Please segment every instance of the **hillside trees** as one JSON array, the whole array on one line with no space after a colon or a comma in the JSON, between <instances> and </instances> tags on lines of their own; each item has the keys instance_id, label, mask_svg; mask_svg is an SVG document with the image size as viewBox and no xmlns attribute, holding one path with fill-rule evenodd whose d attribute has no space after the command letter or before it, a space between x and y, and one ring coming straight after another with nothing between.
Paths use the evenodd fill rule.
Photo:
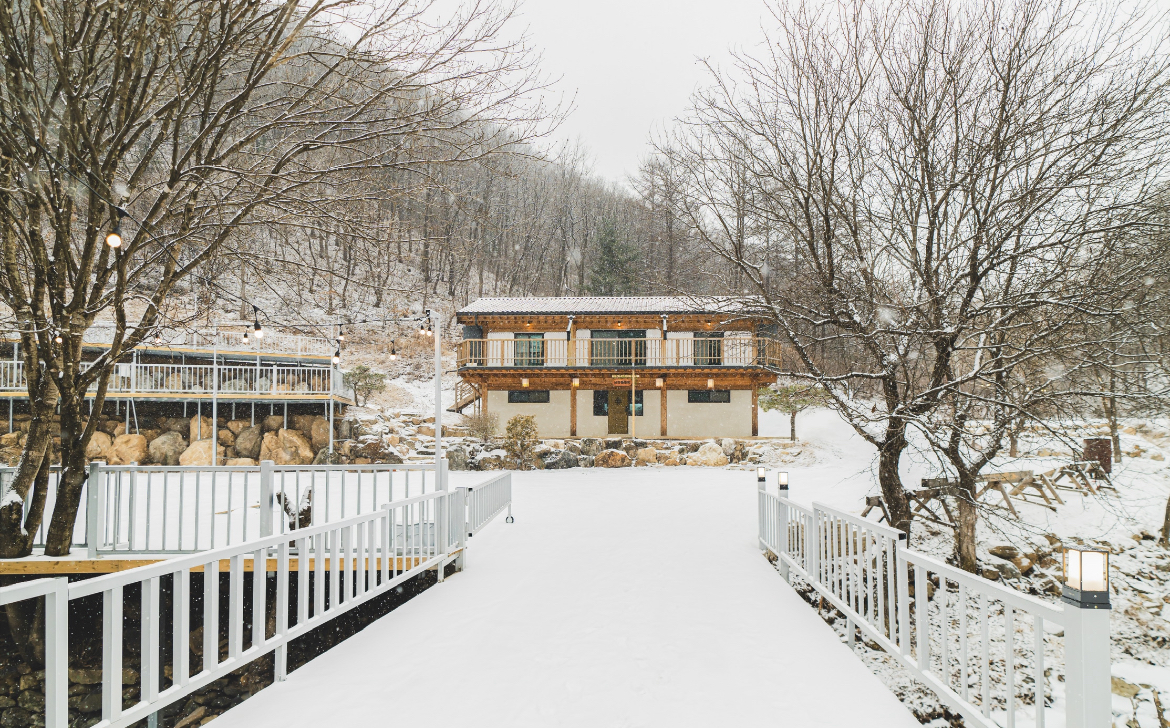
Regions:
<instances>
[{"instance_id":1,"label":"hillside trees","mask_svg":"<svg viewBox=\"0 0 1170 728\"><path fill-rule=\"evenodd\" d=\"M184 322L164 319L170 296L185 282L214 287L225 260L249 257L248 245L270 243L278 261L285 255L271 222L285 221L284 237L308 234L343 243L343 278L361 242L379 233L366 218L347 214L368 207L403 177L501 154L541 133L547 112L532 93L543 86L523 41L506 42L500 36L511 10L474 3L443 20L424 3L396 0L372 12L346 0L313 3L200 0L164 4L143 0L58 0L0 7L3 83L0 94L0 239L0 298L11 313L32 408L32 424L8 497L0 509L0 556L26 555L42 514L36 506L22 519L23 500L43 504L52 442L49 417L60 408L62 469L47 538L48 555L68 554L85 469L84 451L97 423L82 410L88 392L93 410L101 410L113 365L147 336ZM82 335L101 316L116 323L109 349L82 367ZM338 277L337 260L308 261L327 276ZM120 229L120 247L105 244L109 230Z\"/></svg>"}]
</instances>

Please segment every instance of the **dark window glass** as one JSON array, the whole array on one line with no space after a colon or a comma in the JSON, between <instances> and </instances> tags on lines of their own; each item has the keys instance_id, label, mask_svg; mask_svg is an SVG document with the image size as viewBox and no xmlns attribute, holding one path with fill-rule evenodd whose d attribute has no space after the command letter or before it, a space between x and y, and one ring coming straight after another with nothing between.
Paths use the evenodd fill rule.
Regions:
<instances>
[{"instance_id":1,"label":"dark window glass","mask_svg":"<svg viewBox=\"0 0 1170 728\"><path fill-rule=\"evenodd\" d=\"M550 394L549 390L510 390L508 393L508 403L548 403L550 400Z\"/></svg>"},{"instance_id":2,"label":"dark window glass","mask_svg":"<svg viewBox=\"0 0 1170 728\"><path fill-rule=\"evenodd\" d=\"M646 330L595 330L591 332L590 363L595 366L646 366Z\"/></svg>"},{"instance_id":3,"label":"dark window glass","mask_svg":"<svg viewBox=\"0 0 1170 728\"><path fill-rule=\"evenodd\" d=\"M723 332L694 332L694 362L696 366L717 366L722 364Z\"/></svg>"},{"instance_id":4,"label":"dark window glass","mask_svg":"<svg viewBox=\"0 0 1170 728\"><path fill-rule=\"evenodd\" d=\"M515 338L515 350L514 365L521 367L543 366L545 359L544 337L542 333L516 333Z\"/></svg>"},{"instance_id":5,"label":"dark window glass","mask_svg":"<svg viewBox=\"0 0 1170 728\"><path fill-rule=\"evenodd\" d=\"M593 415L599 417L608 417L608 390L593 390Z\"/></svg>"},{"instance_id":6,"label":"dark window glass","mask_svg":"<svg viewBox=\"0 0 1170 728\"><path fill-rule=\"evenodd\" d=\"M688 390L688 403L730 403L730 390Z\"/></svg>"},{"instance_id":7,"label":"dark window glass","mask_svg":"<svg viewBox=\"0 0 1170 728\"><path fill-rule=\"evenodd\" d=\"M632 408L636 408L636 412L635 416L643 416L643 390L636 390L635 395L635 401ZM627 415L631 415L631 406L627 405Z\"/></svg>"}]
</instances>

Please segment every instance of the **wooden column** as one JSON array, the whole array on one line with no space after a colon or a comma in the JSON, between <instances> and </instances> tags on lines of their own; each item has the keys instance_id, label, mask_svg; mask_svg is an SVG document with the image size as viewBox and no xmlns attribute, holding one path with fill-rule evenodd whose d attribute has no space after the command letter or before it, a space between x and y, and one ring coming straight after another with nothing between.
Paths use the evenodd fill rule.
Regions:
<instances>
[{"instance_id":1,"label":"wooden column","mask_svg":"<svg viewBox=\"0 0 1170 728\"><path fill-rule=\"evenodd\" d=\"M577 387L570 385L570 437L577 437Z\"/></svg>"},{"instance_id":2,"label":"wooden column","mask_svg":"<svg viewBox=\"0 0 1170 728\"><path fill-rule=\"evenodd\" d=\"M758 436L758 386L754 381L751 386L752 426L752 437Z\"/></svg>"},{"instance_id":3,"label":"wooden column","mask_svg":"<svg viewBox=\"0 0 1170 728\"><path fill-rule=\"evenodd\" d=\"M664 383L664 385L660 390L660 437L667 437L668 430L667 429L668 418L667 413L667 397L668 391Z\"/></svg>"}]
</instances>

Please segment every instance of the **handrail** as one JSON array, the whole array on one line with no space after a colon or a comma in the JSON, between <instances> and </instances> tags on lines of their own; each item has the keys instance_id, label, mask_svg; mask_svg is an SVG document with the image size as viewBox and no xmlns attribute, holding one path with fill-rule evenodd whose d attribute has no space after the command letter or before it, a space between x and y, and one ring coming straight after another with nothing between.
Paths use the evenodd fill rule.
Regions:
<instances>
[{"instance_id":1,"label":"handrail","mask_svg":"<svg viewBox=\"0 0 1170 728\"><path fill-rule=\"evenodd\" d=\"M760 546L776 557L780 573L788 581L797 575L846 618L847 642L853 646L855 629L879 645L974 727L999 728L1001 715L1009 727L1015 725L1018 713L1042 727L1048 714L1058 709L1048 696L1062 683L1071 692L1085 689L1063 704L1068 727L1087 728L1095 722L1084 716L1108 714L1108 621L1084 619L1077 608L1052 604L979 577L909 548L899 531L815 502L809 508L762 489L758 490ZM1044 666L1058 654L1048 623L1065 629L1065 680ZM1103 653L1104 667L1080 661L1095 649Z\"/></svg>"},{"instance_id":2,"label":"handrail","mask_svg":"<svg viewBox=\"0 0 1170 728\"><path fill-rule=\"evenodd\" d=\"M434 567L441 582L447 565L454 562L461 571L466 546L468 493L500 494L511 481L498 477L477 486L421 494L386 503L373 511L299 529L290 534L276 534L69 584L67 579L42 579L0 588L0 605L42 596L46 598L45 728L65 728L68 724L68 601L101 596L102 639L101 728L121 728L141 720L266 654L274 653L275 680L286 679L288 642ZM123 710L124 614L126 591L138 585L141 635L139 701ZM164 688L163 609L171 609L170 685ZM202 630L202 663L198 672L191 673L191 638L195 630ZM271 634L266 623L270 573L275 582L274 624ZM251 601L251 638L245 646L245 600ZM226 619L227 655L220 657L221 617ZM202 596L192 593L192 574L202 571ZM226 590L227 610L205 608L220 603L221 590ZM228 564L226 581L221 578L222 563ZM244 578L250 561L252 578ZM192 616L200 616L201 624L193 624ZM295 598L290 586L295 576Z\"/></svg>"},{"instance_id":3,"label":"handrail","mask_svg":"<svg viewBox=\"0 0 1170 728\"><path fill-rule=\"evenodd\" d=\"M744 332L728 332L723 338L707 338L583 339L551 338L529 339L467 339L460 342L457 351L457 367L555 368L599 368L644 367L662 368L779 367L782 362L782 343L778 340L748 335Z\"/></svg>"},{"instance_id":4,"label":"handrail","mask_svg":"<svg viewBox=\"0 0 1170 728\"><path fill-rule=\"evenodd\" d=\"M116 363L108 381L107 394L139 396L178 394L210 394L214 391L222 397L245 395L272 395L288 393L323 395L339 393L341 389L334 380L333 369L327 366L282 366L274 364L238 365L139 363ZM0 391L25 391L27 387L23 362L0 361ZM89 390L94 391L97 385L92 384Z\"/></svg>"},{"instance_id":5,"label":"handrail","mask_svg":"<svg viewBox=\"0 0 1170 728\"><path fill-rule=\"evenodd\" d=\"M468 537L473 536L507 508L509 523L512 519L511 508L512 497L511 490L511 473L503 473L487 481L468 488L468 510L467 523Z\"/></svg>"}]
</instances>

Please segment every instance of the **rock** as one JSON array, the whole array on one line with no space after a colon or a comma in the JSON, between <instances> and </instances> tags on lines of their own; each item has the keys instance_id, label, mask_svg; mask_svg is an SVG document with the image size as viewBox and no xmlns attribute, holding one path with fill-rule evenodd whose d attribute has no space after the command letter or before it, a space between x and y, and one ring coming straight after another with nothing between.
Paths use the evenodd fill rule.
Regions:
<instances>
[{"instance_id":1,"label":"rock","mask_svg":"<svg viewBox=\"0 0 1170 728\"><path fill-rule=\"evenodd\" d=\"M235 435L227 428L219 430L218 435L218 443L226 447L230 447L234 445L235 439Z\"/></svg>"},{"instance_id":2,"label":"rock","mask_svg":"<svg viewBox=\"0 0 1170 728\"><path fill-rule=\"evenodd\" d=\"M662 451L657 451L656 456L658 463L665 466L679 466L684 464L678 453L672 450L660 450Z\"/></svg>"},{"instance_id":3,"label":"rock","mask_svg":"<svg viewBox=\"0 0 1170 728\"><path fill-rule=\"evenodd\" d=\"M352 438L352 430L353 422L347 419L343 419L338 423L339 438L344 440Z\"/></svg>"},{"instance_id":4,"label":"rock","mask_svg":"<svg viewBox=\"0 0 1170 728\"><path fill-rule=\"evenodd\" d=\"M601 441L595 438L583 438L580 443L580 454L586 456L595 456L603 449Z\"/></svg>"},{"instance_id":5,"label":"rock","mask_svg":"<svg viewBox=\"0 0 1170 728\"><path fill-rule=\"evenodd\" d=\"M342 462L340 454L336 452L331 453L327 447L319 449L312 463L314 465L319 465L338 464Z\"/></svg>"},{"instance_id":6,"label":"rock","mask_svg":"<svg viewBox=\"0 0 1170 728\"><path fill-rule=\"evenodd\" d=\"M1010 580L1022 578L1021 570L1013 563L1009 561L994 563L994 567L999 573L1004 580Z\"/></svg>"},{"instance_id":7,"label":"rock","mask_svg":"<svg viewBox=\"0 0 1170 728\"><path fill-rule=\"evenodd\" d=\"M43 674L31 673L26 675L21 675L19 682L19 690L22 691L40 689L42 682L44 678Z\"/></svg>"},{"instance_id":8,"label":"rock","mask_svg":"<svg viewBox=\"0 0 1170 728\"><path fill-rule=\"evenodd\" d=\"M102 669L90 669L80 668L78 669L68 669L68 676L69 682L84 685L92 685L100 683L102 678Z\"/></svg>"},{"instance_id":9,"label":"rock","mask_svg":"<svg viewBox=\"0 0 1170 728\"><path fill-rule=\"evenodd\" d=\"M564 447L564 449L573 454L578 456L582 454L582 449L578 443L571 442L567 442Z\"/></svg>"},{"instance_id":10,"label":"rock","mask_svg":"<svg viewBox=\"0 0 1170 728\"><path fill-rule=\"evenodd\" d=\"M736 441L730 438L725 438L719 443L724 454L730 458L735 449Z\"/></svg>"},{"instance_id":11,"label":"rock","mask_svg":"<svg viewBox=\"0 0 1170 728\"><path fill-rule=\"evenodd\" d=\"M420 425L417 429L417 434L432 437L436 434L433 426L424 425Z\"/></svg>"},{"instance_id":12,"label":"rock","mask_svg":"<svg viewBox=\"0 0 1170 728\"><path fill-rule=\"evenodd\" d=\"M193 442L180 456L178 464L186 466L213 465L213 446L215 447L214 457L218 459L223 455L223 447L215 444L210 438Z\"/></svg>"},{"instance_id":13,"label":"rock","mask_svg":"<svg viewBox=\"0 0 1170 728\"><path fill-rule=\"evenodd\" d=\"M149 454L152 462L162 465L174 466L180 464L180 458L184 451L188 448L189 444L178 432L171 431L161 435L149 443Z\"/></svg>"},{"instance_id":14,"label":"rock","mask_svg":"<svg viewBox=\"0 0 1170 728\"><path fill-rule=\"evenodd\" d=\"M43 713L45 706L45 698L44 694L38 691L29 689L20 693L17 699L17 704L21 707L33 713Z\"/></svg>"},{"instance_id":15,"label":"rock","mask_svg":"<svg viewBox=\"0 0 1170 728\"><path fill-rule=\"evenodd\" d=\"M174 725L174 728L187 728L196 724L203 718L206 713L207 709L205 706L199 706L185 717Z\"/></svg>"},{"instance_id":16,"label":"rock","mask_svg":"<svg viewBox=\"0 0 1170 728\"><path fill-rule=\"evenodd\" d=\"M15 447L19 444L20 434L19 432L11 432L0 435L0 447ZM100 433L104 435L106 433Z\"/></svg>"},{"instance_id":17,"label":"rock","mask_svg":"<svg viewBox=\"0 0 1170 728\"><path fill-rule=\"evenodd\" d=\"M112 465L125 465L133 463L143 464L148 462L148 444L144 436L135 434L125 435L116 436L108 452L108 463Z\"/></svg>"},{"instance_id":18,"label":"rock","mask_svg":"<svg viewBox=\"0 0 1170 728\"><path fill-rule=\"evenodd\" d=\"M1008 545L997 545L989 548L988 552L992 555L1005 560L1011 561L1020 557L1021 553L1016 547Z\"/></svg>"},{"instance_id":19,"label":"rock","mask_svg":"<svg viewBox=\"0 0 1170 728\"><path fill-rule=\"evenodd\" d=\"M689 466L699 466L716 467L728 465L729 460L720 446L712 442L704 444L695 452L687 456L686 463Z\"/></svg>"},{"instance_id":20,"label":"rock","mask_svg":"<svg viewBox=\"0 0 1170 728\"><path fill-rule=\"evenodd\" d=\"M86 460L108 460L108 452L113 443L112 439L107 433L100 431L96 431L87 445L85 453ZM3 438L0 438L1 445Z\"/></svg>"},{"instance_id":21,"label":"rock","mask_svg":"<svg viewBox=\"0 0 1170 728\"><path fill-rule=\"evenodd\" d=\"M121 422L113 420L109 420L100 423L99 428L106 433L112 436Z\"/></svg>"},{"instance_id":22,"label":"rock","mask_svg":"<svg viewBox=\"0 0 1170 728\"><path fill-rule=\"evenodd\" d=\"M1027 556L1021 556L1011 561L1019 570L1024 575L1029 574L1032 569L1035 562Z\"/></svg>"},{"instance_id":23,"label":"rock","mask_svg":"<svg viewBox=\"0 0 1170 728\"><path fill-rule=\"evenodd\" d=\"M248 420L232 420L227 423L227 427L234 435L238 435L242 430L251 426L251 422Z\"/></svg>"},{"instance_id":24,"label":"rock","mask_svg":"<svg viewBox=\"0 0 1170 728\"><path fill-rule=\"evenodd\" d=\"M190 418L189 431L189 437L193 440L210 439L213 431L212 421L210 417L196 415Z\"/></svg>"},{"instance_id":25,"label":"rock","mask_svg":"<svg viewBox=\"0 0 1170 728\"><path fill-rule=\"evenodd\" d=\"M632 465L632 459L623 451L618 449L608 448L598 453L594 458L594 467L601 467L610 468L629 467Z\"/></svg>"},{"instance_id":26,"label":"rock","mask_svg":"<svg viewBox=\"0 0 1170 728\"><path fill-rule=\"evenodd\" d=\"M264 418L262 426L264 432L273 432L278 431L284 427L284 418L280 415L271 415Z\"/></svg>"},{"instance_id":27,"label":"rock","mask_svg":"<svg viewBox=\"0 0 1170 728\"><path fill-rule=\"evenodd\" d=\"M542 459L545 469L565 469L577 467L579 458L568 450L554 450Z\"/></svg>"},{"instance_id":28,"label":"rock","mask_svg":"<svg viewBox=\"0 0 1170 728\"><path fill-rule=\"evenodd\" d=\"M330 426L328 420L319 416L313 421L310 431L310 436L312 447L317 450L328 447L330 439Z\"/></svg>"},{"instance_id":29,"label":"rock","mask_svg":"<svg viewBox=\"0 0 1170 728\"><path fill-rule=\"evenodd\" d=\"M1111 689L1112 693L1127 699L1133 699L1141 690L1140 686L1128 682L1121 678L1115 676L1111 676Z\"/></svg>"},{"instance_id":30,"label":"rock","mask_svg":"<svg viewBox=\"0 0 1170 728\"><path fill-rule=\"evenodd\" d=\"M122 435L126 434L126 426L124 422L120 422L115 428L113 433L112 433L115 438Z\"/></svg>"},{"instance_id":31,"label":"rock","mask_svg":"<svg viewBox=\"0 0 1170 728\"><path fill-rule=\"evenodd\" d=\"M23 728L32 724L32 714L20 707L13 707L5 710L0 718L0 728Z\"/></svg>"},{"instance_id":32,"label":"rock","mask_svg":"<svg viewBox=\"0 0 1170 728\"><path fill-rule=\"evenodd\" d=\"M102 708L102 695L100 691L95 691L81 698L76 707L79 712L86 713L99 712Z\"/></svg>"},{"instance_id":33,"label":"rock","mask_svg":"<svg viewBox=\"0 0 1170 728\"><path fill-rule=\"evenodd\" d=\"M446 450L446 454L448 461L448 466L449 470L458 471L465 471L469 469L468 464L469 459L467 450L459 445Z\"/></svg>"},{"instance_id":34,"label":"rock","mask_svg":"<svg viewBox=\"0 0 1170 728\"><path fill-rule=\"evenodd\" d=\"M179 434L185 439L189 439L190 427L190 421L185 418L167 418L165 429Z\"/></svg>"},{"instance_id":35,"label":"rock","mask_svg":"<svg viewBox=\"0 0 1170 728\"><path fill-rule=\"evenodd\" d=\"M309 464L313 461L315 454L309 441L303 434L295 430L283 429L278 432L281 447L285 452L286 462L277 462L277 464Z\"/></svg>"},{"instance_id":36,"label":"rock","mask_svg":"<svg viewBox=\"0 0 1170 728\"><path fill-rule=\"evenodd\" d=\"M588 456L582 456L578 459L578 463L580 467L594 467L595 456L590 455Z\"/></svg>"},{"instance_id":37,"label":"rock","mask_svg":"<svg viewBox=\"0 0 1170 728\"><path fill-rule=\"evenodd\" d=\"M256 466L258 463L253 458L239 457L227 458L224 464L228 466Z\"/></svg>"},{"instance_id":38,"label":"rock","mask_svg":"<svg viewBox=\"0 0 1170 728\"><path fill-rule=\"evenodd\" d=\"M147 439L148 443L152 441L161 435L162 431L152 428L148 429L138 429L136 433L141 435Z\"/></svg>"},{"instance_id":39,"label":"rock","mask_svg":"<svg viewBox=\"0 0 1170 728\"><path fill-rule=\"evenodd\" d=\"M622 438L607 438L602 441L603 449L610 449L619 450L623 449L624 444Z\"/></svg>"},{"instance_id":40,"label":"rock","mask_svg":"<svg viewBox=\"0 0 1170 728\"><path fill-rule=\"evenodd\" d=\"M657 463L657 455L658 451L652 447L645 447L647 448L638 449L635 454L635 458L636 462L647 464L653 464Z\"/></svg>"},{"instance_id":41,"label":"rock","mask_svg":"<svg viewBox=\"0 0 1170 728\"><path fill-rule=\"evenodd\" d=\"M234 447L238 456L241 457L255 459L259 458L264 435L261 426L253 426L242 429L238 434L235 441Z\"/></svg>"}]
</instances>

